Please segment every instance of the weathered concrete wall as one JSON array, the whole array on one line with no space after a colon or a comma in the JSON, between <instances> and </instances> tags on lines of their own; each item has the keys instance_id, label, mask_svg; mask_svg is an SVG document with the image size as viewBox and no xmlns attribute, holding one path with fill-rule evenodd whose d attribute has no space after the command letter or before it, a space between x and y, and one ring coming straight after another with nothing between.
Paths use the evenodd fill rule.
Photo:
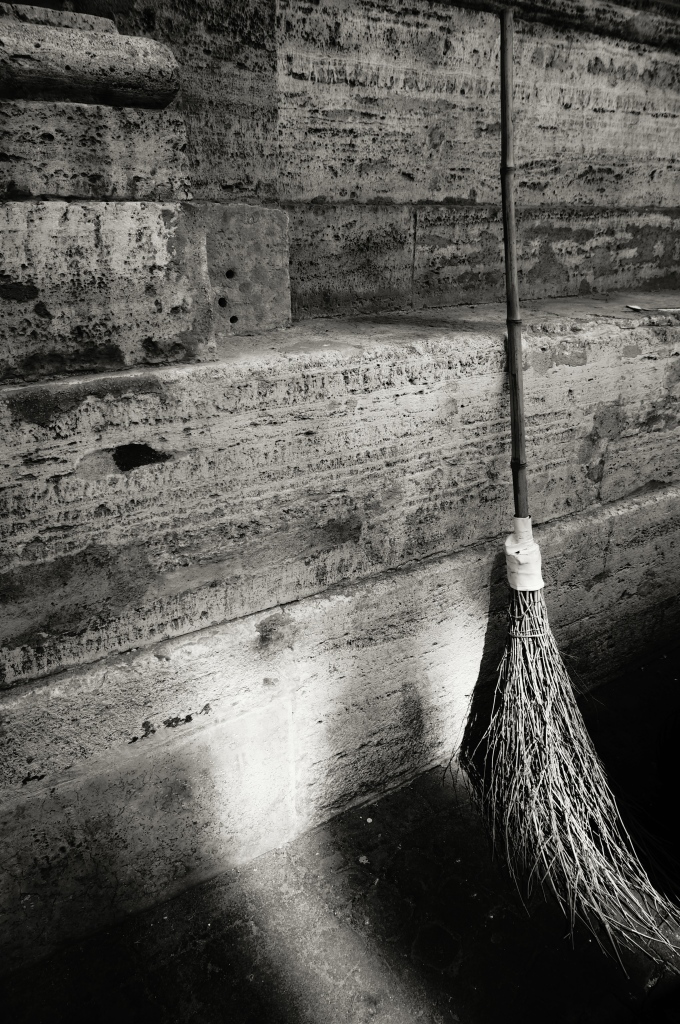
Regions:
<instances>
[{"instance_id":1,"label":"weathered concrete wall","mask_svg":"<svg viewBox=\"0 0 680 1024\"><path fill-rule=\"evenodd\" d=\"M0 101L0 199L9 200L32 198L143 200L184 200L192 197L186 152L187 141L184 116L177 110L151 111L86 104L44 102Z\"/></svg>"},{"instance_id":2,"label":"weathered concrete wall","mask_svg":"<svg viewBox=\"0 0 680 1024\"><path fill-rule=\"evenodd\" d=\"M469 693L496 660L506 597L497 549L510 515L503 308L493 305L428 312L421 307L497 298L503 281L498 201L497 18L440 4L280 2L276 34L273 0L195 5L184 0L93 0L78 6L115 24L78 14L0 10L0 19L63 35L108 36L102 53L129 37L154 37L149 51L177 59L180 92L166 111L42 99L2 99L0 338L4 382L0 388L0 656L0 844L3 954L12 963L252 857L338 811L447 758L463 727ZM590 684L611 672L631 653L678 635L680 317L626 312L625 300L526 302L526 378L533 512L541 527L552 620L573 669ZM643 284L674 288L680 263L677 194L678 40L659 13L632 14L610 4L548 0L522 9L555 22L519 25L517 81L522 295L527 298ZM270 206L281 192L292 222L291 261L297 314L414 306L407 314L289 323L288 216ZM638 302L680 307L678 295Z\"/></svg>"},{"instance_id":3,"label":"weathered concrete wall","mask_svg":"<svg viewBox=\"0 0 680 1024\"><path fill-rule=\"evenodd\" d=\"M177 109L158 112L144 108L168 105L179 87L177 58L166 43L118 34L113 21L67 12L46 15L38 9L5 4L0 9L3 58L0 62L0 194L8 200L0 208L0 380L28 379L87 370L107 370L137 365L213 359L217 347L227 336L288 325L290 318L287 217L281 210L258 206L192 201L192 176L202 162L183 118L193 84L184 80ZM233 125L225 122L222 134L211 131L204 119L217 89L225 90L213 67L208 90L197 99L202 144L217 162L230 162L230 145L239 144ZM236 15L241 36L229 21L219 27L220 39L234 49L246 31L267 35L261 12ZM137 7L128 4L114 11L127 29L154 27L155 13L146 7L142 26L136 25ZM195 39L190 33L180 54L196 74ZM169 12L182 5L164 5L163 19L179 31ZM229 188L212 190L221 199L229 198ZM216 22L200 32L218 31Z\"/></svg>"},{"instance_id":4,"label":"weathered concrete wall","mask_svg":"<svg viewBox=\"0 0 680 1024\"><path fill-rule=\"evenodd\" d=\"M494 634L505 603L505 586L495 565L495 545L486 544L446 558L246 618L59 676L46 685L29 684L5 694L2 699L4 800L0 808L0 840L5 873L0 897L3 963L39 956L69 935L81 934L284 842L347 805L398 784L429 765L446 761L459 735L483 655L498 644ZM573 516L541 529L552 621L564 651L588 677L613 670L633 644L665 641L680 625L676 579L680 568L680 491L671 487L598 510Z\"/></svg>"},{"instance_id":5,"label":"weathered concrete wall","mask_svg":"<svg viewBox=\"0 0 680 1024\"><path fill-rule=\"evenodd\" d=\"M112 17L122 34L154 38L170 47L179 64L180 92L176 103L187 121L188 155L195 198L212 200L275 202L277 198L277 128L275 0L203 0L198 6L194 0L85 0L77 5L81 10Z\"/></svg>"},{"instance_id":6,"label":"weathered concrete wall","mask_svg":"<svg viewBox=\"0 0 680 1024\"><path fill-rule=\"evenodd\" d=\"M240 344L228 361L211 366L107 375L5 390L0 396L5 451L3 505L3 663L7 683L174 636L318 592L332 585L371 576L439 552L451 552L502 531L508 519L508 414L500 306L458 316L396 315L391 321L318 323ZM678 317L639 316L593 302L572 314L558 304L527 312L526 389L533 511L539 523L622 498L645 485L666 485L680 478L677 454L680 339Z\"/></svg>"},{"instance_id":7,"label":"weathered concrete wall","mask_svg":"<svg viewBox=\"0 0 680 1024\"><path fill-rule=\"evenodd\" d=\"M433 305L502 297L500 200L499 27L495 15L434 3L413 6L387 0L339 1L324 6L280 0L278 23L278 78L280 98L280 194L291 216L291 270L294 314L299 317L349 311ZM650 285L677 286L680 263L677 208L680 191L680 56L675 52L565 26L516 21L515 93L522 296L531 297Z\"/></svg>"}]
</instances>

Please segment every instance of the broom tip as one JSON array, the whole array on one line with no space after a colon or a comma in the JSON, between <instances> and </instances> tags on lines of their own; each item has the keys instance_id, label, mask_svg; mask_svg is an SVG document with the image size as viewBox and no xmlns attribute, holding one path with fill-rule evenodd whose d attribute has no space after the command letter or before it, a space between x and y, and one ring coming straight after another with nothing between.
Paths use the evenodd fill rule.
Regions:
<instances>
[{"instance_id":1,"label":"broom tip","mask_svg":"<svg viewBox=\"0 0 680 1024\"><path fill-rule=\"evenodd\" d=\"M532 590L511 589L509 614L511 626L500 666L489 726L481 739L484 749L476 771L474 754L465 758L467 774L490 826L495 850L499 849L516 884L525 879L529 891L535 883L551 891L570 920L572 933L577 919L583 921L601 945L641 951L673 973L680 973L680 915L676 907L653 888L621 818L603 768L588 733L550 626L542 587Z\"/></svg>"}]
</instances>

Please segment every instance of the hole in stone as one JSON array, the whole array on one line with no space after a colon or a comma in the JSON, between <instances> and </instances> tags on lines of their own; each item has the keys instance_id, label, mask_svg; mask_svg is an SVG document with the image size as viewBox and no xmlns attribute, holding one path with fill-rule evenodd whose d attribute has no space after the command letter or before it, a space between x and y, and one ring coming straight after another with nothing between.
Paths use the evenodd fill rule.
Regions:
<instances>
[{"instance_id":1,"label":"hole in stone","mask_svg":"<svg viewBox=\"0 0 680 1024\"><path fill-rule=\"evenodd\" d=\"M227 306L227 301L225 297L219 297L218 302L219 306L223 308Z\"/></svg>"},{"instance_id":2,"label":"hole in stone","mask_svg":"<svg viewBox=\"0 0 680 1024\"><path fill-rule=\"evenodd\" d=\"M226 271L226 276L228 279L232 279L235 275L235 271L232 269L230 269Z\"/></svg>"},{"instance_id":3,"label":"hole in stone","mask_svg":"<svg viewBox=\"0 0 680 1024\"><path fill-rule=\"evenodd\" d=\"M230 317L230 323L234 323L238 322L238 316L234 316L236 315Z\"/></svg>"},{"instance_id":4,"label":"hole in stone","mask_svg":"<svg viewBox=\"0 0 680 1024\"><path fill-rule=\"evenodd\" d=\"M167 454L156 450L146 444L134 443L120 446L113 450L112 456L117 468L123 472L127 472L142 466L166 461L171 457Z\"/></svg>"}]
</instances>

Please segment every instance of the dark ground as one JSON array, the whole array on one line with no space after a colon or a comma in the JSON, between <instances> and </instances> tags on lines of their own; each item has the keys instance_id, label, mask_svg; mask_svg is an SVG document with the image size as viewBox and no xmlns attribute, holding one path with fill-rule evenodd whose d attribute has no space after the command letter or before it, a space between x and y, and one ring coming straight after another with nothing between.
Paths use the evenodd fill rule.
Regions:
<instances>
[{"instance_id":1,"label":"dark ground","mask_svg":"<svg viewBox=\"0 0 680 1024\"><path fill-rule=\"evenodd\" d=\"M571 944L565 921L555 906L535 894L527 909L491 854L485 833L461 792L437 770L372 805L350 811L285 847L203 885L3 980L0 1005L11 1024L212 1024L217 1021L232 1024L450 1024L619 1024L680 1022L680 993L662 983L645 996L644 985L652 973L644 961L630 962L631 978L582 930ZM671 885L675 871L673 829L680 807L678 652L645 663L583 700L584 713L599 750L637 828L643 828L660 869L658 883Z\"/></svg>"}]
</instances>

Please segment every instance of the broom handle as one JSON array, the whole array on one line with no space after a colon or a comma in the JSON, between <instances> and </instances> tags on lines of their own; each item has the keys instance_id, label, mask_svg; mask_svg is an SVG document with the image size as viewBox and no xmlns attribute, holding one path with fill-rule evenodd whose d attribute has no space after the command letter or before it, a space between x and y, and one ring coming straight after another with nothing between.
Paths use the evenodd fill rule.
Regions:
<instances>
[{"instance_id":1,"label":"broom handle","mask_svg":"<svg viewBox=\"0 0 680 1024\"><path fill-rule=\"evenodd\" d=\"M513 10L503 10L500 15L501 25L501 173L505 258L509 381L510 389L512 452L511 464L516 518L529 517L526 466L521 330L521 324L518 289L516 229L514 197L514 150L512 112L513 102Z\"/></svg>"}]
</instances>

